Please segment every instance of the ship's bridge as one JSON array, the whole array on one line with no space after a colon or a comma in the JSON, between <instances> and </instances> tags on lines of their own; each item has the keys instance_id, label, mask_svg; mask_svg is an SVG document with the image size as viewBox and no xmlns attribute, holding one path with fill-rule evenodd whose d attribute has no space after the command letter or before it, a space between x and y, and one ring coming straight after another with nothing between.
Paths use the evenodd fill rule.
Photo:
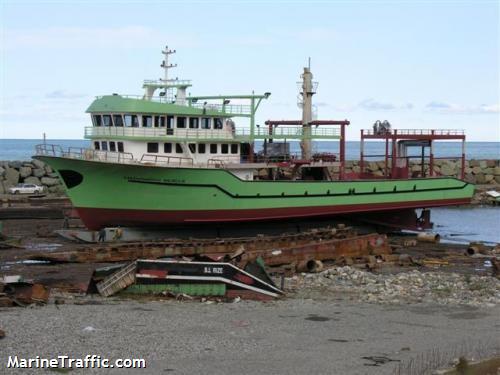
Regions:
<instances>
[{"instance_id":1,"label":"ship's bridge","mask_svg":"<svg viewBox=\"0 0 500 375\"><path fill-rule=\"evenodd\" d=\"M195 165L211 166L216 159L217 163L234 164L236 169L250 169L246 162L253 163L258 156L254 150L255 141L262 141L264 148L264 159L268 157L267 150L281 147L287 150L280 157L287 159L303 159L303 157L291 156L286 141L299 140L302 145L310 145L312 139L330 139L343 140L344 136L338 128L333 128L328 125L335 125L330 121L314 121L310 118L290 122L283 120L267 122L262 126L255 124L255 115L262 101L269 98L271 93L258 94L194 96L187 93L187 89L192 86L191 80L172 79L168 78L168 70L177 66L168 62L168 56L175 52L166 47L162 52L166 56L161 65L165 72L164 78L156 80L145 80L143 84L144 94L139 96L113 94L97 97L86 111L91 115L92 125L85 128L85 138L91 140L92 154L107 159L108 153L121 153L129 155L134 161L163 162L165 158L169 164L182 160ZM237 127L232 118L247 118L245 127ZM311 154L308 163L313 159ZM307 90L306 94L313 94Z\"/></svg>"}]
</instances>

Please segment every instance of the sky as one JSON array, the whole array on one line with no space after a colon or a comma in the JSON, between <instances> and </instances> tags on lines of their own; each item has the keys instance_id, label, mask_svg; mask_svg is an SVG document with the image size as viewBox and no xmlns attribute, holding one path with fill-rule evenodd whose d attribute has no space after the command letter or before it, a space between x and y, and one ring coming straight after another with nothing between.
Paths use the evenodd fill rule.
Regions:
<instances>
[{"instance_id":1,"label":"sky","mask_svg":"<svg viewBox=\"0 0 500 375\"><path fill-rule=\"evenodd\" d=\"M465 129L469 141L500 141L500 66L500 1L178 1L44 1L0 0L0 138L41 138L44 132L49 139L83 139L84 126L90 126L90 117L85 111L95 96L114 93L142 95L142 80L162 78L161 49L166 45L177 50L171 61L179 66L171 71L171 77L193 80L192 95L242 94L271 92L269 99L261 104L256 119L258 125L269 119L301 119L301 114L297 104L297 82L310 57L314 80L320 82L314 99L319 119L350 119L347 140L359 140L360 129L370 128L376 120L387 120L397 129Z\"/></svg>"}]
</instances>

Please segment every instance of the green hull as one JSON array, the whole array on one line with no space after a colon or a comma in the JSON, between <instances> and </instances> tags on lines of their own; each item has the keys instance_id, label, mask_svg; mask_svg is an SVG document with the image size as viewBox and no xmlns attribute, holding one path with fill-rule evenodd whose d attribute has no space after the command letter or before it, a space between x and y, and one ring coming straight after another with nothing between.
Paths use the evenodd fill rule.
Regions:
<instances>
[{"instance_id":1,"label":"green hull","mask_svg":"<svg viewBox=\"0 0 500 375\"><path fill-rule=\"evenodd\" d=\"M114 225L137 225L178 223L243 221L277 219L283 218L333 215L357 212L390 210L408 208L420 208L469 203L475 186L454 178L439 178L395 180L313 181L243 181L224 169L176 168L107 163L46 156L36 157L52 166L65 182L67 193L86 225L92 229Z\"/></svg>"}]
</instances>

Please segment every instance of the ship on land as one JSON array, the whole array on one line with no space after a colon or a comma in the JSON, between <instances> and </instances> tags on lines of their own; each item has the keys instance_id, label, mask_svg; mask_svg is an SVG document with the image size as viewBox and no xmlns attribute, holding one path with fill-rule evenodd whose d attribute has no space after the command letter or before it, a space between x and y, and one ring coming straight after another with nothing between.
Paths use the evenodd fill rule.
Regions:
<instances>
[{"instance_id":1,"label":"ship on land","mask_svg":"<svg viewBox=\"0 0 500 375\"><path fill-rule=\"evenodd\" d=\"M88 108L92 125L85 128L85 138L91 141L89 149L64 149L56 145L43 144L36 147L36 158L50 165L63 181L68 196L87 228L97 230L106 227L159 227L177 224L206 224L238 222L261 222L306 218L327 218L340 215L350 215L369 221L404 227L424 228L429 224L428 215L417 216L414 210L440 206L468 204L473 194L474 187L462 179L438 175L433 169L433 149L435 141L443 139L465 139L463 132L443 130L394 130L386 123L378 123L371 130L362 131L362 140L369 138L385 140L384 173L380 175L368 173L362 165L368 157L361 148L361 170L357 173L346 173L345 149L347 120L315 120L312 99L317 87L309 66L303 70L298 103L302 110L302 118L297 120L270 120L260 126L256 124L256 110L270 97L271 93L235 95L197 96L186 93L192 84L189 80L170 79L167 72L174 67L168 60L174 51L164 48L164 79L143 81L144 94L136 97L116 94L97 97ZM408 150L416 146L430 149L429 163L425 163L422 151L422 170L417 173L408 170ZM313 140L330 140L333 148L338 146L338 152L313 153ZM300 141L301 152L298 156L290 152L290 141ZM247 119L243 127L234 124L237 118ZM263 150L256 152L256 143L263 144ZM463 150L461 157L462 165L466 154Z\"/></svg>"}]
</instances>

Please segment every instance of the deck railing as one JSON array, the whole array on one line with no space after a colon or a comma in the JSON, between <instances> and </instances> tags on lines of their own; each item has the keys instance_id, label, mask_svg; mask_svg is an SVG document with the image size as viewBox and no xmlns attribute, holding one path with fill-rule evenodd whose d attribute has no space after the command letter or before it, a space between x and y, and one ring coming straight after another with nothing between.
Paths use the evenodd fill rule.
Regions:
<instances>
[{"instance_id":1,"label":"deck railing","mask_svg":"<svg viewBox=\"0 0 500 375\"><path fill-rule=\"evenodd\" d=\"M141 165L180 167L221 167L214 164L209 164L205 163L195 164L193 158L161 155L149 154L143 154L140 159L134 159L133 154L125 152L116 152L72 147L65 149L58 145L46 144L41 144L36 146L36 155L58 157L81 160L124 164Z\"/></svg>"},{"instance_id":2,"label":"deck railing","mask_svg":"<svg viewBox=\"0 0 500 375\"><path fill-rule=\"evenodd\" d=\"M48 156L63 157L73 159L77 159L93 161L98 161L120 163L134 163L133 155L131 153L99 150L84 148L70 147L65 150L61 146L49 144L41 144L36 146L36 155Z\"/></svg>"},{"instance_id":3,"label":"deck railing","mask_svg":"<svg viewBox=\"0 0 500 375\"><path fill-rule=\"evenodd\" d=\"M168 138L206 140L246 140L251 139L252 134L249 128L232 128L225 126L221 129L185 128L143 127L102 127L85 127L85 138L106 137L125 137L152 138L163 137ZM271 131L266 127L260 127L256 128L253 135L257 138L279 138L300 139L305 137L302 126L295 126L293 127L277 127ZM340 137L340 133L339 129L333 128L313 128L311 130L311 138L322 137L329 137L333 138Z\"/></svg>"},{"instance_id":4,"label":"deck railing","mask_svg":"<svg viewBox=\"0 0 500 375\"><path fill-rule=\"evenodd\" d=\"M178 86L189 86L193 83L192 82L191 80L177 80L172 79L168 80L144 80L143 84L146 86L150 85L155 86L169 86L173 87Z\"/></svg>"},{"instance_id":5,"label":"deck railing","mask_svg":"<svg viewBox=\"0 0 500 375\"><path fill-rule=\"evenodd\" d=\"M58 145L46 144L41 144L36 146L36 155L45 156L49 156L91 161L138 165L166 166L175 167L196 167L225 168L229 165L233 164L262 163L268 164L275 163L289 163L291 164L304 163L299 153L294 153L276 156L257 154L253 157L236 155L220 156L216 158L212 158L204 162L195 163L194 159L189 157L185 157L151 154L143 154L140 159L135 159L132 153L124 152L107 151L72 147L65 149ZM325 163L339 161L337 154L324 153L322 154L314 154L312 160L308 162L317 163Z\"/></svg>"},{"instance_id":6,"label":"deck railing","mask_svg":"<svg viewBox=\"0 0 500 375\"><path fill-rule=\"evenodd\" d=\"M220 168L224 169L226 165L225 161L221 159L208 159L207 162L207 167L210 168Z\"/></svg>"},{"instance_id":7,"label":"deck railing","mask_svg":"<svg viewBox=\"0 0 500 375\"><path fill-rule=\"evenodd\" d=\"M182 157L169 156L159 155L147 154L143 154L141 158L140 163L145 164L161 165L172 166L193 166L194 162L192 158Z\"/></svg>"},{"instance_id":8,"label":"deck railing","mask_svg":"<svg viewBox=\"0 0 500 375\"><path fill-rule=\"evenodd\" d=\"M176 100L175 96L170 93L166 93L168 94L161 96L155 95L157 96L151 96L150 99L146 99L144 95L130 94L125 94L115 95L122 98L140 100L150 101L167 104L175 104ZM95 97L97 98L95 99L100 99L108 95L99 95ZM185 105L187 104L187 100L186 100L180 105Z\"/></svg>"},{"instance_id":9,"label":"deck railing","mask_svg":"<svg viewBox=\"0 0 500 375\"><path fill-rule=\"evenodd\" d=\"M233 115L251 115L252 111L250 105L230 104L225 104L208 103L208 104L197 102L191 102L190 106L194 108L207 110L212 111L216 111Z\"/></svg>"},{"instance_id":10,"label":"deck railing","mask_svg":"<svg viewBox=\"0 0 500 375\"><path fill-rule=\"evenodd\" d=\"M394 129L388 130L381 130L376 132L372 129L363 129L363 135L378 135L382 136L387 135L421 135L454 136L461 136L465 134L463 129L397 129L397 134Z\"/></svg>"},{"instance_id":11,"label":"deck railing","mask_svg":"<svg viewBox=\"0 0 500 375\"><path fill-rule=\"evenodd\" d=\"M304 130L302 126L281 126L273 128L271 132L267 126L265 127L259 127L255 129L255 136L262 137L273 138L273 136L285 138L288 137L291 139L304 137ZM317 127L311 127L311 138L320 137L340 137L340 129L331 127L327 128ZM237 135L250 135L250 129L243 128L245 129L237 129L236 132Z\"/></svg>"},{"instance_id":12,"label":"deck railing","mask_svg":"<svg viewBox=\"0 0 500 375\"><path fill-rule=\"evenodd\" d=\"M185 139L218 139L227 140L234 139L238 132L233 132L227 129L206 129L196 128L198 129L186 128L142 127L85 127L85 138L104 137L122 137L155 138L159 137Z\"/></svg>"}]
</instances>

